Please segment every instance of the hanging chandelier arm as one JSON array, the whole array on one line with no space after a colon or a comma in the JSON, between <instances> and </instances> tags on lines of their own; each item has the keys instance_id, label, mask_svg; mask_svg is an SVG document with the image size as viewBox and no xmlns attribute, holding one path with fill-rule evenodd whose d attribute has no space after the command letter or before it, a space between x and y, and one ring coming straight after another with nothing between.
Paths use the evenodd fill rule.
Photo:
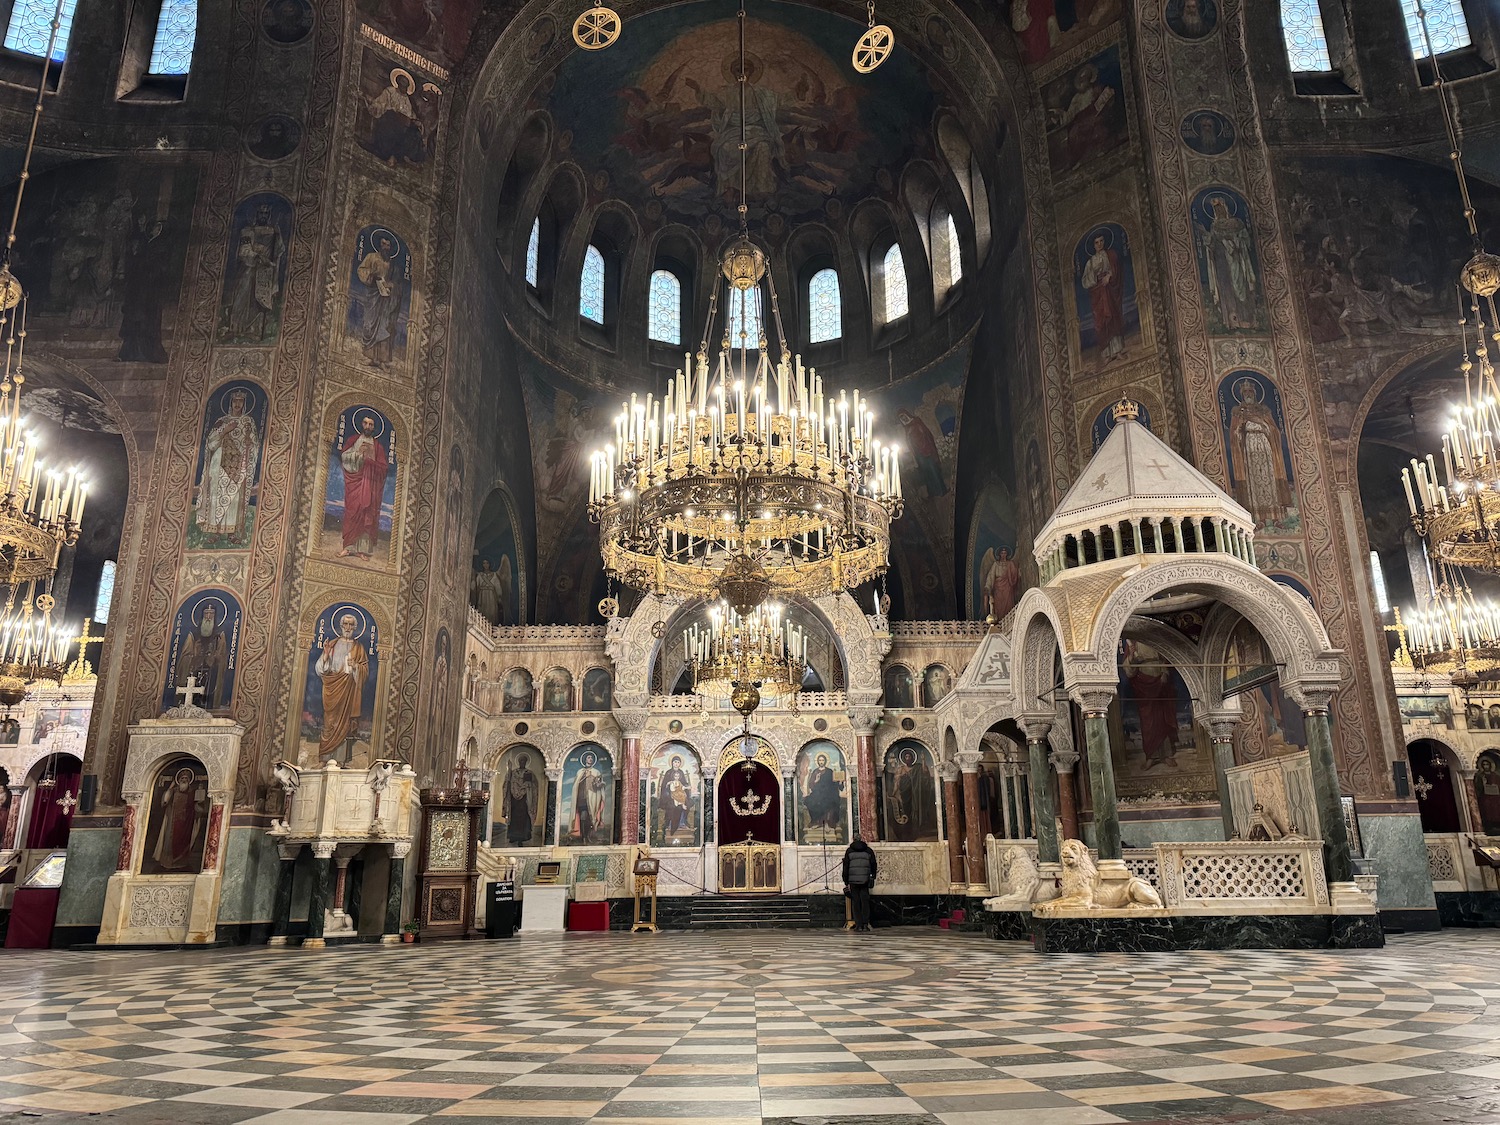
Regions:
<instances>
[{"instance_id":1,"label":"hanging chandelier arm","mask_svg":"<svg viewBox=\"0 0 1500 1125\"><path fill-rule=\"evenodd\" d=\"M0 254L0 269L8 269L13 246L17 236L18 220L25 188L29 179L29 168L44 106L44 99L51 66L51 57L60 29L64 0L58 0L51 26L46 50L43 56L41 77L38 84L22 167L18 177L18 185L5 245Z\"/></svg>"},{"instance_id":2,"label":"hanging chandelier arm","mask_svg":"<svg viewBox=\"0 0 1500 1125\"><path fill-rule=\"evenodd\" d=\"M740 1L737 17L739 50L738 93L739 109L740 197L738 207L741 235L748 235L747 152L748 151L746 126L747 40L746 13L743 0Z\"/></svg>"},{"instance_id":3,"label":"hanging chandelier arm","mask_svg":"<svg viewBox=\"0 0 1500 1125\"><path fill-rule=\"evenodd\" d=\"M1447 93L1447 84L1443 76L1438 54L1435 50L1431 36L1424 4L1418 0L1416 10L1427 54L1432 63L1434 76L1433 86L1439 101L1450 149L1450 158L1456 175L1464 213L1473 247L1476 251L1482 248L1478 229L1476 212L1472 201L1463 166L1460 140L1455 114Z\"/></svg>"}]
</instances>

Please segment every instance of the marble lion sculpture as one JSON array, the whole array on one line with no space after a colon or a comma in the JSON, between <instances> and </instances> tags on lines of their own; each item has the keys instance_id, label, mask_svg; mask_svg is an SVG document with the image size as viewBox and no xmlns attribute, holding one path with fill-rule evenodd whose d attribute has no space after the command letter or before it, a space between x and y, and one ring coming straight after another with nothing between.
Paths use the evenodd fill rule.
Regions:
<instances>
[{"instance_id":1,"label":"marble lion sculpture","mask_svg":"<svg viewBox=\"0 0 1500 1125\"><path fill-rule=\"evenodd\" d=\"M984 905L988 910L1003 906L1030 905L1041 882L1037 867L1028 849L1012 846L999 853L1000 869L999 874L1002 894L985 900Z\"/></svg>"},{"instance_id":2,"label":"marble lion sculpture","mask_svg":"<svg viewBox=\"0 0 1500 1125\"><path fill-rule=\"evenodd\" d=\"M1127 880L1102 880L1086 846L1081 841L1069 839L1063 842L1060 851L1062 891L1059 897L1037 908L1110 909L1163 906L1156 891L1142 879L1132 876Z\"/></svg>"}]
</instances>

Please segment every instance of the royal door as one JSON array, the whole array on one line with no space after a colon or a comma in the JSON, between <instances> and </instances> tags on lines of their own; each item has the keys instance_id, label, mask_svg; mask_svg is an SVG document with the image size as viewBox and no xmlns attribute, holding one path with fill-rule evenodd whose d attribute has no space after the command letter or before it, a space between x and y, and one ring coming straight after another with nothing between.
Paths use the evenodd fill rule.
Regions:
<instances>
[{"instance_id":1,"label":"royal door","mask_svg":"<svg viewBox=\"0 0 1500 1125\"><path fill-rule=\"evenodd\" d=\"M740 739L727 748L721 759L716 800L720 891L728 892L779 892L781 888L780 826L782 813L781 782L773 750L757 739L750 748L755 750L755 757L745 758Z\"/></svg>"}]
</instances>

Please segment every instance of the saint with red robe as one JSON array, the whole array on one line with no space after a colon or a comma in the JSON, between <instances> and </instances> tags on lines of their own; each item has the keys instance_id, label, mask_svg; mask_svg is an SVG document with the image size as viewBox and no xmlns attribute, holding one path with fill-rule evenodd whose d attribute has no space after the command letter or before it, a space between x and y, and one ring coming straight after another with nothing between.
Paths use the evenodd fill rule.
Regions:
<instances>
[{"instance_id":1,"label":"saint with red robe","mask_svg":"<svg viewBox=\"0 0 1500 1125\"><path fill-rule=\"evenodd\" d=\"M159 789L156 802L154 831L148 842L150 863L143 865L143 873L197 873L201 870L204 839L209 810L206 787L189 766L181 766L174 771L172 777Z\"/></svg>"},{"instance_id":2,"label":"saint with red robe","mask_svg":"<svg viewBox=\"0 0 1500 1125\"><path fill-rule=\"evenodd\" d=\"M1178 734L1177 691L1170 666L1161 661L1154 649L1138 642L1126 641L1123 670L1137 709L1146 770L1162 764L1176 767L1176 739Z\"/></svg>"},{"instance_id":3,"label":"saint with red robe","mask_svg":"<svg viewBox=\"0 0 1500 1125\"><path fill-rule=\"evenodd\" d=\"M376 435L376 417L367 413L359 416L357 432L349 436L340 450L340 461L344 483L344 508L340 557L370 558L377 546L380 528L380 516L389 462L385 447Z\"/></svg>"},{"instance_id":4,"label":"saint with red robe","mask_svg":"<svg viewBox=\"0 0 1500 1125\"><path fill-rule=\"evenodd\" d=\"M1091 248L1079 274L1080 283L1088 294L1094 332L1094 339L1102 360L1106 363L1124 354L1126 333L1124 279L1120 255L1116 249L1108 245L1108 235L1102 231L1093 234Z\"/></svg>"}]
</instances>

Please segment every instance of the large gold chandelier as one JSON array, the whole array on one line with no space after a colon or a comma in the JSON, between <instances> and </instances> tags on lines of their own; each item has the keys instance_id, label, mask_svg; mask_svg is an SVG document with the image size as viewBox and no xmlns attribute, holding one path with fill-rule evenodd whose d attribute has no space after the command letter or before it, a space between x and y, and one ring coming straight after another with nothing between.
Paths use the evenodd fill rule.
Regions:
<instances>
[{"instance_id":1,"label":"large gold chandelier","mask_svg":"<svg viewBox=\"0 0 1500 1125\"><path fill-rule=\"evenodd\" d=\"M802 628L783 618L782 606L773 602L763 603L743 616L723 601L710 609L706 628L695 623L682 633L695 693L727 698L747 720L763 699L774 699L798 694L806 669L807 638Z\"/></svg>"},{"instance_id":2,"label":"large gold chandelier","mask_svg":"<svg viewBox=\"0 0 1500 1125\"><path fill-rule=\"evenodd\" d=\"M1484 250L1464 170L1459 138L1437 55L1427 46L1434 66L1434 83L1442 113L1473 253L1460 272L1460 283L1468 293L1475 334L1474 358L1469 355L1467 318L1459 317L1465 352L1460 366L1465 382L1464 401L1455 408L1443 438L1441 466L1432 453L1402 469L1403 485L1415 531L1427 541L1431 557L1441 566L1452 565L1500 573L1500 437L1500 391L1486 336L1500 343L1495 294L1500 291L1500 258ZM1426 13L1419 4L1418 13L1424 38L1428 37Z\"/></svg>"},{"instance_id":3,"label":"large gold chandelier","mask_svg":"<svg viewBox=\"0 0 1500 1125\"><path fill-rule=\"evenodd\" d=\"M744 162L746 75L745 11L739 9L740 231L722 257L724 308L716 363L710 364L710 343L718 321L721 293L715 291L696 357L689 354L662 396L632 394L615 420L614 440L592 456L589 515L599 526L605 573L632 588L676 599L722 599L742 617L773 595L815 597L856 587L882 574L888 566L890 521L902 512L898 450L875 437L873 412L859 392L825 393L821 376L789 352L765 253L748 236ZM758 293L766 281L771 315L763 318ZM773 331L777 357L770 356Z\"/></svg>"},{"instance_id":4,"label":"large gold chandelier","mask_svg":"<svg viewBox=\"0 0 1500 1125\"><path fill-rule=\"evenodd\" d=\"M76 634L53 624L54 599L51 592L62 548L77 543L88 488L76 465L65 474L48 470L38 455L38 439L21 410L24 367L26 300L23 288L10 269L21 205L42 111L52 53L60 24L62 4L55 11L35 102L32 121L5 246L0 255L0 335L5 345L4 372L0 379L0 588L5 594L0 615L0 704L13 707L41 679L61 684Z\"/></svg>"},{"instance_id":5,"label":"large gold chandelier","mask_svg":"<svg viewBox=\"0 0 1500 1125\"><path fill-rule=\"evenodd\" d=\"M1431 594L1423 608L1397 621L1403 652L1421 671L1447 674L1455 686L1470 689L1482 679L1493 679L1500 671L1500 607L1490 600L1480 601L1456 568L1441 563L1436 566Z\"/></svg>"}]
</instances>

